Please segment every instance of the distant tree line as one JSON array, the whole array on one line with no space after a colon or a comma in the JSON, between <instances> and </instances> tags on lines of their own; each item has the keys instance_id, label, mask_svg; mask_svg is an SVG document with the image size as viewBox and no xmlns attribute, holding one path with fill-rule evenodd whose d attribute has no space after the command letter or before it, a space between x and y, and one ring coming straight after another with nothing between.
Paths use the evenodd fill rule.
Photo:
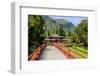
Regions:
<instances>
[{"instance_id":1,"label":"distant tree line","mask_svg":"<svg viewBox=\"0 0 100 76\"><path fill-rule=\"evenodd\" d=\"M48 16L43 16L44 20L45 20L46 32L46 37L49 38L47 37L53 34L58 34L58 35L66 37L69 36L70 32L73 31L74 27L74 24L63 19L54 19Z\"/></svg>"}]
</instances>

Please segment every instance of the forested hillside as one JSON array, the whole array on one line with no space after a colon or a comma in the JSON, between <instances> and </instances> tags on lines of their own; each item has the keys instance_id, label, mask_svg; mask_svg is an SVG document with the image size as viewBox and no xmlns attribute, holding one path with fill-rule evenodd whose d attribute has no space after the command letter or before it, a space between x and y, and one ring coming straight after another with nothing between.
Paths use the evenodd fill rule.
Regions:
<instances>
[{"instance_id":1,"label":"forested hillside","mask_svg":"<svg viewBox=\"0 0 100 76\"><path fill-rule=\"evenodd\" d=\"M70 37L71 43L68 44L72 46L71 47L77 46L81 46L86 48L87 50L88 44L88 20L86 19L81 20L79 24L77 26L73 23L64 19L54 19L49 16L33 15L28 15L28 49L29 47L28 52L29 50L28 54L32 53L35 48L36 48L43 43L43 40L47 38L53 34L57 34L59 36L63 36L66 40L67 36L69 39Z\"/></svg>"},{"instance_id":2,"label":"forested hillside","mask_svg":"<svg viewBox=\"0 0 100 76\"><path fill-rule=\"evenodd\" d=\"M63 19L53 19L48 16L43 16L43 17L45 21L46 31L47 37L51 35L52 34L56 34L61 35L65 37L69 36L69 32L73 32L75 27L74 24Z\"/></svg>"}]
</instances>

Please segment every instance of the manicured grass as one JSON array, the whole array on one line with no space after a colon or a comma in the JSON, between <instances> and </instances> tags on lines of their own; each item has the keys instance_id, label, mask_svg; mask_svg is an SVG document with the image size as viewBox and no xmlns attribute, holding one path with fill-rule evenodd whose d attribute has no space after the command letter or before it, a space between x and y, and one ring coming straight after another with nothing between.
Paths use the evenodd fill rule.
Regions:
<instances>
[{"instance_id":1,"label":"manicured grass","mask_svg":"<svg viewBox=\"0 0 100 76\"><path fill-rule=\"evenodd\" d=\"M87 58L88 56L88 54L76 49L72 47L70 47L71 50L76 53L80 55L81 56L83 57L81 58Z\"/></svg>"},{"instance_id":2,"label":"manicured grass","mask_svg":"<svg viewBox=\"0 0 100 76\"><path fill-rule=\"evenodd\" d=\"M84 53L88 54L88 49L82 47L76 46L72 46L72 48L80 51Z\"/></svg>"}]
</instances>

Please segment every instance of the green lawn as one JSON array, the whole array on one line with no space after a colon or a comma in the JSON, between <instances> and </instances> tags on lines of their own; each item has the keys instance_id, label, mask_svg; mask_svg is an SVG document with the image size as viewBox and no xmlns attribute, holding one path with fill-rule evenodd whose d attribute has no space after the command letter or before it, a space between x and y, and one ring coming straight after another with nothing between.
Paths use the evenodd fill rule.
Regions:
<instances>
[{"instance_id":1,"label":"green lawn","mask_svg":"<svg viewBox=\"0 0 100 76\"><path fill-rule=\"evenodd\" d=\"M88 49L84 47L80 46L81 47L77 46L72 46L72 48L80 51L84 53L88 54Z\"/></svg>"},{"instance_id":2,"label":"green lawn","mask_svg":"<svg viewBox=\"0 0 100 76\"><path fill-rule=\"evenodd\" d=\"M83 57L81 58L87 58L88 56L88 54L83 52L84 51L81 51L72 47L70 47L71 50L76 53L80 55L81 56ZM85 49L85 51L86 51L86 50Z\"/></svg>"}]
</instances>

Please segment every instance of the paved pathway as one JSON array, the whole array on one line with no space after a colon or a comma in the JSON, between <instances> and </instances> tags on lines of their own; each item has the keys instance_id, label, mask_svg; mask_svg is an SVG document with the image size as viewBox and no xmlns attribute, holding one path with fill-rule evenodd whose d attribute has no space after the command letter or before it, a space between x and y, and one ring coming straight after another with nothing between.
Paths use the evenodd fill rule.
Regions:
<instances>
[{"instance_id":1,"label":"paved pathway","mask_svg":"<svg viewBox=\"0 0 100 76\"><path fill-rule=\"evenodd\" d=\"M47 46L42 52L39 58L39 60L54 60L67 59L56 47L52 46Z\"/></svg>"}]
</instances>

